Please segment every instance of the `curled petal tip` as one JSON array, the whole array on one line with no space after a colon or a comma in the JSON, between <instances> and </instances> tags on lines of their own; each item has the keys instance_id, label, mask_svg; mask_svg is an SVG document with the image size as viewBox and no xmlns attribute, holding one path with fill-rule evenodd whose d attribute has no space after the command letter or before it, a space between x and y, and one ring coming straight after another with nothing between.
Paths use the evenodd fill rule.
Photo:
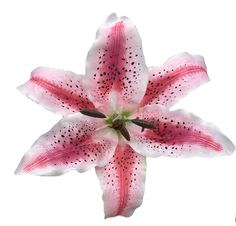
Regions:
<instances>
[{"instance_id":1,"label":"curled petal tip","mask_svg":"<svg viewBox=\"0 0 236 226\"><path fill-rule=\"evenodd\" d=\"M113 21L117 20L117 14L116 13L112 13L107 17L106 22L113 22Z\"/></svg>"}]
</instances>

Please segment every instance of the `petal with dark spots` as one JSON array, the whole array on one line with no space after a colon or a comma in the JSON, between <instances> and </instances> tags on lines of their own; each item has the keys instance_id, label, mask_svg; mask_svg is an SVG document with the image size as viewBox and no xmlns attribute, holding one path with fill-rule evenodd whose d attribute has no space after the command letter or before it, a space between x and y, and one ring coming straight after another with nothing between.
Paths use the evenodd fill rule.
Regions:
<instances>
[{"instance_id":1,"label":"petal with dark spots","mask_svg":"<svg viewBox=\"0 0 236 226\"><path fill-rule=\"evenodd\" d=\"M116 149L115 153L113 157L108 164L104 167L96 167L96 172L100 182L103 192L104 209L105 213L105 218L118 216L119 215L127 217L132 215L136 208L140 206L142 202L143 198L144 191L145 179L146 166L145 157L137 153L127 144L119 144Z\"/></svg>"},{"instance_id":2,"label":"petal with dark spots","mask_svg":"<svg viewBox=\"0 0 236 226\"><path fill-rule=\"evenodd\" d=\"M86 67L87 83L91 93L92 98L96 104L96 107L109 104L113 101L117 101L116 105L122 108L129 107L131 108L139 103L145 92L147 81L147 71L142 50L142 46L140 37L136 28L128 18L124 17L117 18L115 14L112 14L98 31L96 39L88 54Z\"/></svg>"},{"instance_id":3,"label":"petal with dark spots","mask_svg":"<svg viewBox=\"0 0 236 226\"><path fill-rule=\"evenodd\" d=\"M64 115L80 111L82 109L94 109L93 103L88 99L87 92L82 83L83 77L72 72L50 68L43 67L39 67L32 71L30 80L18 88L20 91L31 99L40 104L46 108L54 112Z\"/></svg>"},{"instance_id":4,"label":"petal with dark spots","mask_svg":"<svg viewBox=\"0 0 236 226\"><path fill-rule=\"evenodd\" d=\"M117 136L111 132L113 131L103 127L101 119L96 119L81 115L80 112L69 116L66 116L61 120L48 132L40 137L39 138L25 155L19 165L16 171L17 174L25 174L23 173L39 175L59 175L73 169L82 172L87 170L95 166L103 166L110 160L114 153L117 143Z\"/></svg>"},{"instance_id":5,"label":"petal with dark spots","mask_svg":"<svg viewBox=\"0 0 236 226\"><path fill-rule=\"evenodd\" d=\"M160 104L169 107L171 106L193 89L208 81L209 79L207 74L206 67L203 57L196 55L191 55L187 53L182 53L170 58L165 62L163 66L149 68L149 79L145 95L140 104L141 107L150 104Z\"/></svg>"},{"instance_id":6,"label":"petal with dark spots","mask_svg":"<svg viewBox=\"0 0 236 226\"><path fill-rule=\"evenodd\" d=\"M155 125L156 129L152 130L145 129L142 133L139 128L139 127L133 124L127 128L130 133L131 141L129 143L134 150L143 155L153 157L159 156L178 157L205 156L217 156L231 154L235 148L231 141L219 131L216 127L209 123L207 123L190 113L188 113L182 110L172 111L168 111L165 107L156 105L149 105L139 110L136 116L141 119L149 121Z\"/></svg>"}]
</instances>

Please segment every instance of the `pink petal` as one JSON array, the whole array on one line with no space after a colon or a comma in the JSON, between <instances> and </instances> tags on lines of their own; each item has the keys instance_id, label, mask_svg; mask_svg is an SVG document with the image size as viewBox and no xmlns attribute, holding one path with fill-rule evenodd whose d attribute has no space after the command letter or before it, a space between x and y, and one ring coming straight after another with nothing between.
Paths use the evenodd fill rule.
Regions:
<instances>
[{"instance_id":1,"label":"pink petal","mask_svg":"<svg viewBox=\"0 0 236 226\"><path fill-rule=\"evenodd\" d=\"M132 215L135 209L141 205L143 197L144 190L145 178L146 165L145 158L134 151L129 145L125 144L119 144L116 149L115 153L113 157L108 164L104 167L96 167L96 171L103 191L104 208L105 214L105 218L112 217L119 215L127 217Z\"/></svg>"},{"instance_id":2,"label":"pink petal","mask_svg":"<svg viewBox=\"0 0 236 226\"><path fill-rule=\"evenodd\" d=\"M101 119L94 119L77 113L69 116L66 116L61 120L48 132L40 137L39 138L25 155L19 165L16 171L17 174L26 173L40 175L59 175L73 169L83 172L94 166L103 166L110 160L114 153L117 143L117 136L113 134L111 130L105 129L107 128L102 129L102 123Z\"/></svg>"},{"instance_id":3,"label":"pink petal","mask_svg":"<svg viewBox=\"0 0 236 226\"><path fill-rule=\"evenodd\" d=\"M196 55L191 55L187 53L182 53L171 58L166 61L163 66L159 67L154 67L149 69L149 79L146 92L140 106L144 106L148 104L159 104L164 105L168 107L172 105L185 95L191 90L199 86L205 82L209 80L207 73L206 68L203 57Z\"/></svg>"},{"instance_id":4,"label":"pink petal","mask_svg":"<svg viewBox=\"0 0 236 226\"><path fill-rule=\"evenodd\" d=\"M94 109L93 103L89 100L85 89L82 84L83 76L75 74L72 72L54 69L50 68L41 67L35 69L31 74L30 80L23 85L19 87L19 90L27 96L36 102L42 105L46 108L53 111L64 115L79 111L84 108Z\"/></svg>"},{"instance_id":5,"label":"pink petal","mask_svg":"<svg viewBox=\"0 0 236 226\"><path fill-rule=\"evenodd\" d=\"M142 46L140 37L136 28L128 18L124 17L117 18L116 14L112 14L107 20L103 26L98 30L96 40L88 53L86 70L86 74L88 77L88 85L91 90L91 94L95 104L104 105L115 99L120 106L127 107L131 107L139 103L145 92L147 81L147 71L142 50Z\"/></svg>"},{"instance_id":6,"label":"pink petal","mask_svg":"<svg viewBox=\"0 0 236 226\"><path fill-rule=\"evenodd\" d=\"M164 107L156 105L150 105L141 109L137 115L140 119L152 122L157 128L153 130L146 129L142 133L140 127L133 125L131 125L128 129L130 133L131 140L130 144L134 150L143 155L152 157L159 156L179 157L198 156L218 156L232 153L235 148L232 142L225 136L213 125L205 122L192 114L181 110L175 111L169 111Z\"/></svg>"}]
</instances>

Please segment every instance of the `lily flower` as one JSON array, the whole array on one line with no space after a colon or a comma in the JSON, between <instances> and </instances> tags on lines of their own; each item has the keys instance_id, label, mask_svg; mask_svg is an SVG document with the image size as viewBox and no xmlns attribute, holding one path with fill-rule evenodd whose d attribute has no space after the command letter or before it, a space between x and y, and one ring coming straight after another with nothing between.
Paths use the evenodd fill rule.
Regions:
<instances>
[{"instance_id":1,"label":"lily flower","mask_svg":"<svg viewBox=\"0 0 236 226\"><path fill-rule=\"evenodd\" d=\"M64 116L50 131L39 137L22 159L16 170L16 174L53 175L60 175L72 170L83 172L94 166L103 191L105 218L121 215L127 217L132 215L135 209L141 205L143 199L146 169L146 157L154 157L165 156L169 157L218 156L231 154L235 148L232 142L213 125L203 121L196 116L183 110L169 111L170 107L191 90L208 81L207 69L203 57L186 53L180 54L170 58L161 66L148 68L145 63L140 36L135 26L127 17L118 17L113 13L98 30L95 41L88 53L86 64L86 75L79 75L72 72L43 67L36 68L32 73L29 81L19 87L20 91L34 101L48 109Z\"/></svg>"}]
</instances>

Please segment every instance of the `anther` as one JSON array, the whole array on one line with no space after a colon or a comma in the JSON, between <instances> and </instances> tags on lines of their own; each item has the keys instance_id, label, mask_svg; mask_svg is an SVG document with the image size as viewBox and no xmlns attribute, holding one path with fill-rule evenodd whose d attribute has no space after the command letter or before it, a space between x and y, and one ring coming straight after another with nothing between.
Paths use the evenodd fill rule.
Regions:
<instances>
[{"instance_id":1,"label":"anther","mask_svg":"<svg viewBox=\"0 0 236 226\"><path fill-rule=\"evenodd\" d=\"M79 113L81 113L88 116L96 118L106 118L106 115L102 113L95 110L87 109L83 109L79 111L81 112Z\"/></svg>"},{"instance_id":2,"label":"anther","mask_svg":"<svg viewBox=\"0 0 236 226\"><path fill-rule=\"evenodd\" d=\"M142 132L145 128L150 129L156 129L156 126L152 123L148 121L139 119L140 118L135 118L137 119L131 119L130 121L139 126L142 127Z\"/></svg>"},{"instance_id":3,"label":"anther","mask_svg":"<svg viewBox=\"0 0 236 226\"><path fill-rule=\"evenodd\" d=\"M125 127L121 127L123 128L119 129L120 132L127 141L130 141L130 135L128 131Z\"/></svg>"}]
</instances>

